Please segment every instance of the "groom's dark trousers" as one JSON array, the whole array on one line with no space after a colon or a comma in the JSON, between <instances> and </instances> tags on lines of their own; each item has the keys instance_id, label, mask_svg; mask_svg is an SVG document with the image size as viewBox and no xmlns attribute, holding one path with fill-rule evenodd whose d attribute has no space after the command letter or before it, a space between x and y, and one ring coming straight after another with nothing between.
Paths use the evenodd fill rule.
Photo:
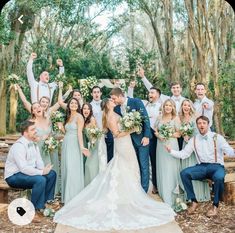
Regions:
<instances>
[{"instance_id":1,"label":"groom's dark trousers","mask_svg":"<svg viewBox=\"0 0 235 233\"><path fill-rule=\"evenodd\" d=\"M146 110L141 100L136 98L128 98L127 104L128 110L129 111L134 111L132 110L140 111L141 114L143 118L142 126L142 130L140 134L134 133L131 134L131 137L135 151L136 151L137 159L139 163L141 179L141 183L142 187L145 191L146 192L148 191L149 183L149 143L146 147L142 145L142 141L143 137L145 137L149 139L151 139L151 134L149 118ZM120 106L116 106L114 110L116 113L122 116L121 110Z\"/></svg>"},{"instance_id":2,"label":"groom's dark trousers","mask_svg":"<svg viewBox=\"0 0 235 233\"><path fill-rule=\"evenodd\" d=\"M223 165L215 163L202 163L182 170L180 174L185 189L187 193L187 196L188 200L196 201L196 197L193 189L192 180L200 180L211 179L214 183L214 196L213 205L217 206L218 208L219 201L222 196L224 189L224 184L225 170Z\"/></svg>"},{"instance_id":3,"label":"groom's dark trousers","mask_svg":"<svg viewBox=\"0 0 235 233\"><path fill-rule=\"evenodd\" d=\"M114 143L113 136L110 130L109 129L106 135L105 140L105 141L107 149L107 162L108 162L113 158L114 148Z\"/></svg>"}]
</instances>

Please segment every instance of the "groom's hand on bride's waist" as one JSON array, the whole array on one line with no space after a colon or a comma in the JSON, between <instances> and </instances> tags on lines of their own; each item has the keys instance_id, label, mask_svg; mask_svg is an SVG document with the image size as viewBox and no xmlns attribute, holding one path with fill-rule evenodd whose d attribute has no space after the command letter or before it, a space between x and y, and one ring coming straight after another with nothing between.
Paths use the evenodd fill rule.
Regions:
<instances>
[{"instance_id":1,"label":"groom's hand on bride's waist","mask_svg":"<svg viewBox=\"0 0 235 233\"><path fill-rule=\"evenodd\" d=\"M143 146L147 146L149 143L149 138L145 137L143 137L141 143Z\"/></svg>"}]
</instances>

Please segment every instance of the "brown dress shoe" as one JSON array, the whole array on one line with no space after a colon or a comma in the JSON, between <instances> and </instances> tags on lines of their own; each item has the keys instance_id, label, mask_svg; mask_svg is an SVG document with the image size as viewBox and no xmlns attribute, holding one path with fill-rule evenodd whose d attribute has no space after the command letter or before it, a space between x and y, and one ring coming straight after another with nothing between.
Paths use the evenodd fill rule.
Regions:
<instances>
[{"instance_id":1,"label":"brown dress shoe","mask_svg":"<svg viewBox=\"0 0 235 233\"><path fill-rule=\"evenodd\" d=\"M187 212L189 215L194 214L198 206L198 203L196 202L192 202L191 206L188 208Z\"/></svg>"},{"instance_id":2,"label":"brown dress shoe","mask_svg":"<svg viewBox=\"0 0 235 233\"><path fill-rule=\"evenodd\" d=\"M35 215L32 221L32 223L41 223L42 219L42 214L37 212L35 212Z\"/></svg>"},{"instance_id":3,"label":"brown dress shoe","mask_svg":"<svg viewBox=\"0 0 235 233\"><path fill-rule=\"evenodd\" d=\"M218 215L218 208L216 206L212 206L214 207L208 211L206 215L208 217L213 217Z\"/></svg>"}]
</instances>

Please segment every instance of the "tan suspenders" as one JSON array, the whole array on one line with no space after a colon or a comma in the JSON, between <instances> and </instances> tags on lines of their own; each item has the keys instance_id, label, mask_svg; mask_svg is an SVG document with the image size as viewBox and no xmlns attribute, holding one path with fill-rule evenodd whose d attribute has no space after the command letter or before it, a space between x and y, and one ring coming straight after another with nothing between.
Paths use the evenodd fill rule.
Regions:
<instances>
[{"instance_id":1,"label":"tan suspenders","mask_svg":"<svg viewBox=\"0 0 235 233\"><path fill-rule=\"evenodd\" d=\"M217 162L217 145L216 144L217 134L215 133L214 137L213 135L214 150L214 158L216 164ZM196 136L194 136L193 139L194 148L196 156L199 162L201 163L200 158L199 158L196 146Z\"/></svg>"},{"instance_id":2,"label":"tan suspenders","mask_svg":"<svg viewBox=\"0 0 235 233\"><path fill-rule=\"evenodd\" d=\"M37 101L38 103L40 99L39 98L39 82L37 85ZM48 83L47 84L49 91L49 96L51 102L51 89Z\"/></svg>"}]
</instances>

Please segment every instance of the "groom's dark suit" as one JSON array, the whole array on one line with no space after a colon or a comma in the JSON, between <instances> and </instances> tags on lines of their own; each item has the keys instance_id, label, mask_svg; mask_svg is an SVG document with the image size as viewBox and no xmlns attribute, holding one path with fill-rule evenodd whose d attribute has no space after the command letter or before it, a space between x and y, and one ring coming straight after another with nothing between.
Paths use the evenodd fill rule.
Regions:
<instances>
[{"instance_id":1,"label":"groom's dark suit","mask_svg":"<svg viewBox=\"0 0 235 233\"><path fill-rule=\"evenodd\" d=\"M151 138L151 134L149 118L146 110L141 100L136 98L128 98L127 104L128 110L129 111L135 110L141 112L141 114L144 118L142 126L142 130L140 134L134 133L131 134L131 138L137 155L137 157L139 164L141 176L141 184L146 193L148 191L149 183L149 145L145 146L144 147L141 143L143 137ZM115 112L121 116L122 116L121 111L120 105L119 105L114 108Z\"/></svg>"}]
</instances>

